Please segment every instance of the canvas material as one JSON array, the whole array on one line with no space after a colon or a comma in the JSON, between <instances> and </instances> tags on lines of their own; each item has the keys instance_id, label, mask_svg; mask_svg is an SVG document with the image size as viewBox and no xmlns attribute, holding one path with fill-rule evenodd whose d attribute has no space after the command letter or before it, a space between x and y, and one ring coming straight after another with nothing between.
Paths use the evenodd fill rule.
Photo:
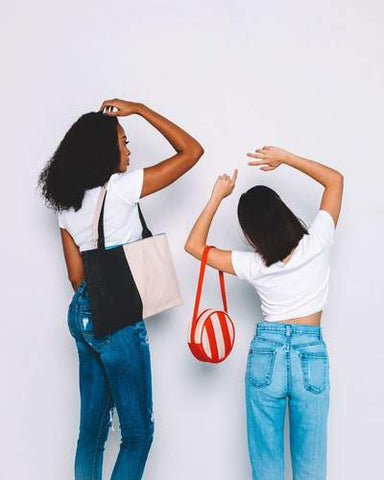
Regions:
<instances>
[{"instance_id":1,"label":"canvas material","mask_svg":"<svg viewBox=\"0 0 384 480\"><path fill-rule=\"evenodd\" d=\"M142 302L142 314L143 318L147 318L170 308L183 304L183 300L180 292L179 285L170 249L167 235L164 233L145 238L129 243L123 245L124 253ZM108 181L102 187L96 205L93 226L93 233L94 243L97 248L98 242L98 224L104 199L107 192Z\"/></svg>"},{"instance_id":2,"label":"canvas material","mask_svg":"<svg viewBox=\"0 0 384 480\"><path fill-rule=\"evenodd\" d=\"M129 265L143 304L143 318L149 317L172 307L180 305L183 303L168 241L167 234L159 234L151 237L127 244L123 246L126 258Z\"/></svg>"}]
</instances>

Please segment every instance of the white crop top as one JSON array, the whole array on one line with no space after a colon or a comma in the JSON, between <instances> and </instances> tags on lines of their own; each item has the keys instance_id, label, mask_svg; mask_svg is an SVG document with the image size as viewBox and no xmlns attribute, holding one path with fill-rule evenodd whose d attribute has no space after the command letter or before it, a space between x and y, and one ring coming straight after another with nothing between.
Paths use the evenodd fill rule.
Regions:
<instances>
[{"instance_id":1,"label":"white crop top","mask_svg":"<svg viewBox=\"0 0 384 480\"><path fill-rule=\"evenodd\" d=\"M254 251L232 251L231 258L234 271L239 278L246 280L256 289L261 301L261 307L264 321L276 321L305 316L312 314L323 309L328 295L328 285L330 273L330 248L333 243L335 224L332 216L325 210L319 210L308 230L309 234L304 234L286 264L279 261L267 267L260 254Z\"/></svg>"},{"instance_id":2,"label":"white crop top","mask_svg":"<svg viewBox=\"0 0 384 480\"><path fill-rule=\"evenodd\" d=\"M112 174L109 180L104 209L104 231L106 248L137 240L142 238L142 228L139 216L137 204L141 195L144 173L142 168L141 169ZM60 227L65 229L69 232L80 251L90 250L95 248L92 236L94 214L101 187L99 186L85 191L81 208L76 212L72 208L57 213L58 222Z\"/></svg>"}]
</instances>

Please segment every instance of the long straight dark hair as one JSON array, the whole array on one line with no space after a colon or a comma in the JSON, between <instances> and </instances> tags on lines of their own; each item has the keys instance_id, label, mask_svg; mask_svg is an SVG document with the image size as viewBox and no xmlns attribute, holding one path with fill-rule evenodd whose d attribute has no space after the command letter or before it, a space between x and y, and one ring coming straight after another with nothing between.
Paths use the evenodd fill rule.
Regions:
<instances>
[{"instance_id":1,"label":"long straight dark hair","mask_svg":"<svg viewBox=\"0 0 384 480\"><path fill-rule=\"evenodd\" d=\"M282 260L289 255L292 249L295 248L304 234L308 234L308 229L304 222L296 216L282 200L278 194L272 189L264 185L256 185L240 196L237 212L240 225L247 240L261 256L267 267L280 260Z\"/></svg>"}]
</instances>

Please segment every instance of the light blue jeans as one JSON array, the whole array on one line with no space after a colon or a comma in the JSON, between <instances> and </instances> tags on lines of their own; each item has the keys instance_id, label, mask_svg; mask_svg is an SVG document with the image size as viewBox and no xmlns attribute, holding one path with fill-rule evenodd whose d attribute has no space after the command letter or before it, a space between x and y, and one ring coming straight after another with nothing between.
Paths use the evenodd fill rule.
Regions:
<instances>
[{"instance_id":1,"label":"light blue jeans","mask_svg":"<svg viewBox=\"0 0 384 480\"><path fill-rule=\"evenodd\" d=\"M326 480L327 421L329 405L329 362L327 348L322 336L321 326L293 325L283 323L259 322L256 327L256 333L251 342L248 356L245 382L246 392L247 423L249 452L254 480L284 480L284 420L287 401L289 410L290 444L293 475L294 480Z\"/></svg>"}]
</instances>

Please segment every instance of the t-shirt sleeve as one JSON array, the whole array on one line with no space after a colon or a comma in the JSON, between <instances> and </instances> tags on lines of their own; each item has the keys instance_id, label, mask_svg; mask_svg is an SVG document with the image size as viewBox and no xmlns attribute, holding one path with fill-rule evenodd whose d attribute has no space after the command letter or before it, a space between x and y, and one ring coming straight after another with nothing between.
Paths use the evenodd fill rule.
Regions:
<instances>
[{"instance_id":1,"label":"t-shirt sleeve","mask_svg":"<svg viewBox=\"0 0 384 480\"><path fill-rule=\"evenodd\" d=\"M66 225L63 214L60 212L58 212L57 215L57 219L59 227L65 229L67 228Z\"/></svg>"},{"instance_id":2,"label":"t-shirt sleeve","mask_svg":"<svg viewBox=\"0 0 384 480\"><path fill-rule=\"evenodd\" d=\"M117 193L126 203L130 204L134 204L138 202L140 198L141 193L143 184L144 172L144 168L125 172L118 175L114 184L114 188Z\"/></svg>"},{"instance_id":3,"label":"t-shirt sleeve","mask_svg":"<svg viewBox=\"0 0 384 480\"><path fill-rule=\"evenodd\" d=\"M257 274L258 262L257 254L254 252L233 250L231 254L231 258L233 269L237 277L241 279L246 280L250 282L254 279Z\"/></svg>"},{"instance_id":4,"label":"t-shirt sleeve","mask_svg":"<svg viewBox=\"0 0 384 480\"><path fill-rule=\"evenodd\" d=\"M316 238L321 247L325 247L333 245L334 241L335 224L333 218L329 212L323 209L319 210L312 223L308 230L311 235Z\"/></svg>"}]
</instances>

